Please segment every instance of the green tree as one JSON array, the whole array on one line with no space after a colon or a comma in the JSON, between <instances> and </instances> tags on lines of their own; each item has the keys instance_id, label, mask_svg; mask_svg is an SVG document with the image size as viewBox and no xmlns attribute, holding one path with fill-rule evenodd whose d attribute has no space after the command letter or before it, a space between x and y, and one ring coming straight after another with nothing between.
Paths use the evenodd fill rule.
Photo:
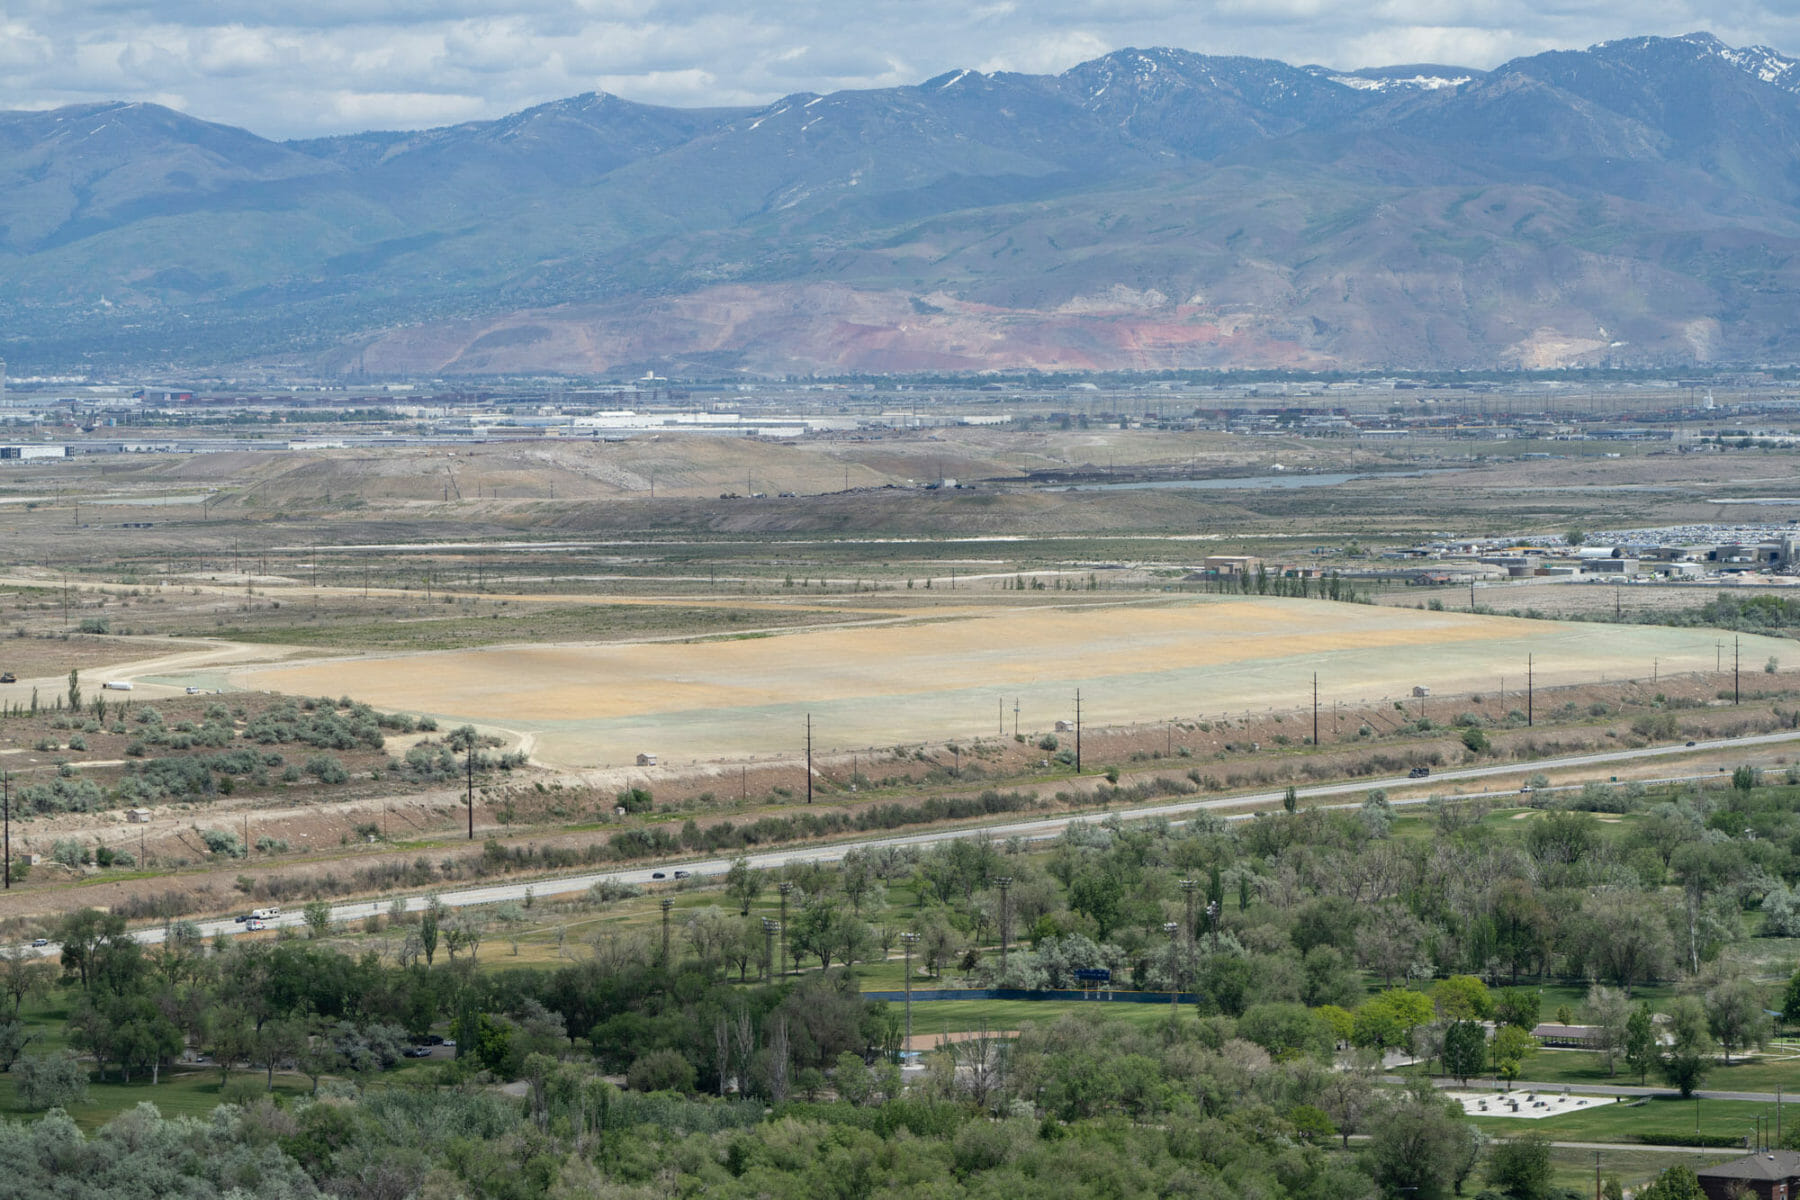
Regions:
<instances>
[{"instance_id":1,"label":"green tree","mask_svg":"<svg viewBox=\"0 0 1800 1200\"><path fill-rule=\"evenodd\" d=\"M425 908L421 915L419 934L420 946L425 956L427 967L432 965L439 939L440 923L444 910L441 902L435 894L428 898Z\"/></svg>"},{"instance_id":2,"label":"green tree","mask_svg":"<svg viewBox=\"0 0 1800 1200\"><path fill-rule=\"evenodd\" d=\"M320 899L308 902L303 908L304 921L312 938L323 938L330 932L332 921L332 906L328 901Z\"/></svg>"},{"instance_id":3,"label":"green tree","mask_svg":"<svg viewBox=\"0 0 1800 1200\"><path fill-rule=\"evenodd\" d=\"M40 1055L28 1054L20 1058L10 1073L15 1085L17 1100L22 1107L32 1111L41 1111L56 1107L66 1108L87 1101L88 1075L85 1065L70 1051L59 1051Z\"/></svg>"},{"instance_id":4,"label":"green tree","mask_svg":"<svg viewBox=\"0 0 1800 1200\"><path fill-rule=\"evenodd\" d=\"M1478 978L1468 975L1457 975L1438 982L1433 989L1432 998L1438 1014L1445 1019L1455 1021L1483 1020L1492 1012L1492 1000L1488 988Z\"/></svg>"},{"instance_id":5,"label":"green tree","mask_svg":"<svg viewBox=\"0 0 1800 1200\"><path fill-rule=\"evenodd\" d=\"M1506 1079L1509 1085L1517 1078L1525 1057L1540 1044L1527 1030L1515 1025L1505 1025L1496 1032L1492 1047L1492 1054L1495 1071Z\"/></svg>"},{"instance_id":6,"label":"green tree","mask_svg":"<svg viewBox=\"0 0 1800 1200\"><path fill-rule=\"evenodd\" d=\"M1713 1047L1706 1012L1700 1001L1692 996L1681 996L1671 1002L1668 1015L1672 1043L1662 1055L1661 1068L1666 1081L1679 1089L1683 1099L1688 1098L1704 1079L1709 1069Z\"/></svg>"},{"instance_id":7,"label":"green tree","mask_svg":"<svg viewBox=\"0 0 1800 1200\"><path fill-rule=\"evenodd\" d=\"M74 712L79 713L82 706L82 689L81 689L78 669L73 669L69 672L67 693L69 708Z\"/></svg>"},{"instance_id":8,"label":"green tree","mask_svg":"<svg viewBox=\"0 0 1800 1200\"><path fill-rule=\"evenodd\" d=\"M752 905L764 889L765 883L763 873L750 867L747 857L741 855L733 860L726 875L725 888L727 895L739 905L741 916L747 916Z\"/></svg>"},{"instance_id":9,"label":"green tree","mask_svg":"<svg viewBox=\"0 0 1800 1200\"><path fill-rule=\"evenodd\" d=\"M1510 1138L1498 1140L1489 1147L1486 1168L1486 1178L1491 1185L1515 1200L1546 1200L1553 1195L1551 1141L1542 1133L1532 1131Z\"/></svg>"},{"instance_id":10,"label":"green tree","mask_svg":"<svg viewBox=\"0 0 1800 1200\"><path fill-rule=\"evenodd\" d=\"M1516 1025L1531 1031L1540 1022L1541 994L1535 988L1508 988L1500 991L1495 997L1491 1015L1497 1023Z\"/></svg>"},{"instance_id":11,"label":"green tree","mask_svg":"<svg viewBox=\"0 0 1800 1200\"><path fill-rule=\"evenodd\" d=\"M1638 1200L1706 1200L1705 1192L1701 1187L1692 1168L1684 1164L1677 1164L1666 1169L1652 1184L1636 1193Z\"/></svg>"},{"instance_id":12,"label":"green tree","mask_svg":"<svg viewBox=\"0 0 1800 1200\"><path fill-rule=\"evenodd\" d=\"M1747 979L1737 978L1722 982L1707 992L1704 999L1709 1032L1724 1052L1726 1065L1730 1065L1733 1050L1766 1045L1770 1031L1770 1021L1765 1012L1761 990Z\"/></svg>"},{"instance_id":13,"label":"green tree","mask_svg":"<svg viewBox=\"0 0 1800 1200\"><path fill-rule=\"evenodd\" d=\"M1445 1028L1442 1055L1444 1071L1462 1083L1480 1072L1486 1060L1487 1042L1485 1029L1479 1022L1471 1020L1454 1020Z\"/></svg>"},{"instance_id":14,"label":"green tree","mask_svg":"<svg viewBox=\"0 0 1800 1200\"><path fill-rule=\"evenodd\" d=\"M1424 1081L1418 1081L1371 1126L1367 1162L1375 1182L1389 1195L1403 1196L1410 1200L1441 1200L1457 1191L1472 1170L1479 1150L1479 1135L1467 1120L1460 1106L1441 1097Z\"/></svg>"},{"instance_id":15,"label":"green tree","mask_svg":"<svg viewBox=\"0 0 1800 1200\"><path fill-rule=\"evenodd\" d=\"M1418 992L1397 988L1384 991L1364 1002L1354 1013L1353 1040L1357 1045L1382 1049L1405 1046L1410 1042L1412 1030L1432 1019L1433 1009L1430 999Z\"/></svg>"}]
</instances>

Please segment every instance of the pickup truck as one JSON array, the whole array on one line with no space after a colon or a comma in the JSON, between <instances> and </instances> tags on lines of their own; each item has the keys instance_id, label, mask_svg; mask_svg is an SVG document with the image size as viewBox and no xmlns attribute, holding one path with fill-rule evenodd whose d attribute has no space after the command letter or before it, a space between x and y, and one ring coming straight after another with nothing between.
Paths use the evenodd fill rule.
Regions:
<instances>
[{"instance_id":1,"label":"pickup truck","mask_svg":"<svg viewBox=\"0 0 1800 1200\"><path fill-rule=\"evenodd\" d=\"M1427 778L1430 774L1430 768L1425 766L1415 766L1409 772L1408 777L1414 779Z\"/></svg>"},{"instance_id":2,"label":"pickup truck","mask_svg":"<svg viewBox=\"0 0 1800 1200\"><path fill-rule=\"evenodd\" d=\"M12 672L8 671L6 672L0 672L0 683L12 683L16 682L16 675Z\"/></svg>"}]
</instances>

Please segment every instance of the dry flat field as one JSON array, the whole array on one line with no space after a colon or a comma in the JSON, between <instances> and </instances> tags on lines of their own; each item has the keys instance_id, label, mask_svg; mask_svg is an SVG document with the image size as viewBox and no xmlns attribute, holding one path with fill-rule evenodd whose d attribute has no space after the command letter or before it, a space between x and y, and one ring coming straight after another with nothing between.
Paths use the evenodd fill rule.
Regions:
<instances>
[{"instance_id":1,"label":"dry flat field","mask_svg":"<svg viewBox=\"0 0 1800 1200\"><path fill-rule=\"evenodd\" d=\"M1416 684L1448 694L1505 690L1523 702L1527 657L1533 655L1537 685L1554 686L1714 670L1714 631L1576 624L1274 598L1156 597L1117 604L999 610L977 606L943 609L916 623L798 632L716 641L517 646L384 657L364 656L227 671L229 686L304 694L352 694L374 705L515 730L543 765L572 768L623 765L641 751L657 752L667 764L795 753L803 746L805 716L812 714L816 749L845 751L1011 731L1015 701L1022 731L1045 731L1073 716L1075 691L1081 689L1085 721L1105 725L1305 709L1316 672L1323 706L1407 698ZM1742 661L1758 665L1787 643L1745 636Z\"/></svg>"}]
</instances>

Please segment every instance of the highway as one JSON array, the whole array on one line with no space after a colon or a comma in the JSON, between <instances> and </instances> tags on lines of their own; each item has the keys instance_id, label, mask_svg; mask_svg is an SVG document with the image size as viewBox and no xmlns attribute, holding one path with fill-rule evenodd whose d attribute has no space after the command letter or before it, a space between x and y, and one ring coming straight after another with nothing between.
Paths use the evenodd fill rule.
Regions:
<instances>
[{"instance_id":1,"label":"highway","mask_svg":"<svg viewBox=\"0 0 1800 1200\"><path fill-rule=\"evenodd\" d=\"M1730 752L1800 742L1800 730L1682 744L1434 771L1429 784L1404 776L1322 784L1299 789L1301 803L1317 808L1317 801L1362 795L1373 790L1489 780L1507 776L1518 779L1537 772L1617 764L1713 752ZM1092 812L820 844L803 845L746 855L752 868L770 869L792 862L836 862L853 848L918 847L954 839L986 836L1044 841L1061 835L1071 824L1102 819ZM645 886L658 882L653 874L672 875L679 868L697 879L725 873L736 855L650 864L436 892L441 903L450 908L523 901L528 887L538 897L584 891L604 879ZM1284 789L1108 810L1104 815L1129 820L1163 818L1178 822L1201 812L1281 803ZM388 911L395 897L333 905L333 922L355 921ZM230 919L197 922L204 937L243 932L244 927ZM1459 794L1455 799L1517 798L1515 787L1497 791ZM139 929L134 936L149 945L163 941L162 926ZM300 911L285 911L269 925L303 925ZM1736 764L1720 764L1712 771L1654 781L1661 782L1717 777L1718 771ZM426 895L405 896L406 911L422 911ZM1430 796L1392 801L1397 806L1424 804ZM59 950L53 942L38 952L51 955ZM1236 813L1226 819L1247 820L1254 814ZM1359 800L1324 807L1354 808Z\"/></svg>"}]
</instances>

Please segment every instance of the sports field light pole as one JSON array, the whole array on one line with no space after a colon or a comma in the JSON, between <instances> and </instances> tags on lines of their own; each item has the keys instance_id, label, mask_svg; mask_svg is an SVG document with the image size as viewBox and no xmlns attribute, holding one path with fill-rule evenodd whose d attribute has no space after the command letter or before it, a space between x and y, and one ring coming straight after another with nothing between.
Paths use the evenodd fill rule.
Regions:
<instances>
[{"instance_id":1,"label":"sports field light pole","mask_svg":"<svg viewBox=\"0 0 1800 1200\"><path fill-rule=\"evenodd\" d=\"M807 804L811 805L813 801L813 762L812 739L812 724L809 712L806 716L806 758L807 790Z\"/></svg>"},{"instance_id":2,"label":"sports field light pole","mask_svg":"<svg viewBox=\"0 0 1800 1200\"><path fill-rule=\"evenodd\" d=\"M1733 702L1734 706L1739 704L1741 699L1740 686L1740 651L1739 638L1734 635L1734 693Z\"/></svg>"},{"instance_id":3,"label":"sports field light pole","mask_svg":"<svg viewBox=\"0 0 1800 1200\"><path fill-rule=\"evenodd\" d=\"M1008 893L1012 880L1010 876L1001 876L994 879L1000 893L999 927L1002 959L1002 977L1005 975L1008 957L1009 912Z\"/></svg>"},{"instance_id":4,"label":"sports field light pole","mask_svg":"<svg viewBox=\"0 0 1800 1200\"><path fill-rule=\"evenodd\" d=\"M786 969L785 964L787 956L787 913L788 897L795 885L790 881L782 881L777 884L777 888L780 898L780 925L782 958L777 965L781 974L785 974Z\"/></svg>"},{"instance_id":5,"label":"sports field light pole","mask_svg":"<svg viewBox=\"0 0 1800 1200\"><path fill-rule=\"evenodd\" d=\"M4 815L4 845L3 849L4 869L4 888L10 890L10 772L0 773L0 805L3 805ZM142 856L140 855L140 868L142 865Z\"/></svg>"},{"instance_id":6,"label":"sports field light pole","mask_svg":"<svg viewBox=\"0 0 1800 1200\"><path fill-rule=\"evenodd\" d=\"M662 917L662 964L666 971L670 961L670 915L674 902L672 898L664 897L660 902Z\"/></svg>"},{"instance_id":7,"label":"sports field light pole","mask_svg":"<svg viewBox=\"0 0 1800 1200\"><path fill-rule=\"evenodd\" d=\"M1180 994L1181 971L1178 955L1178 935L1181 928L1177 922L1164 922L1163 929L1169 938L1173 979L1173 985L1171 989L1171 1016L1177 1014Z\"/></svg>"},{"instance_id":8,"label":"sports field light pole","mask_svg":"<svg viewBox=\"0 0 1800 1200\"><path fill-rule=\"evenodd\" d=\"M903 943L905 968L905 1016L906 1040L902 1050L909 1050L912 1036L912 1016L911 1012L912 994L912 973L910 964L913 949L921 936L915 932L908 931L900 933L899 940Z\"/></svg>"},{"instance_id":9,"label":"sports field light pole","mask_svg":"<svg viewBox=\"0 0 1800 1200\"><path fill-rule=\"evenodd\" d=\"M771 978L774 964L774 936L780 926L776 920L764 917L761 922L765 938L765 954L763 966L763 977L766 981Z\"/></svg>"},{"instance_id":10,"label":"sports field light pole","mask_svg":"<svg viewBox=\"0 0 1800 1200\"><path fill-rule=\"evenodd\" d=\"M1195 935L1195 907L1196 895L1199 884L1197 880L1190 878L1184 878L1179 881L1178 885L1184 894L1186 917L1187 940L1191 949Z\"/></svg>"},{"instance_id":11,"label":"sports field light pole","mask_svg":"<svg viewBox=\"0 0 1800 1200\"><path fill-rule=\"evenodd\" d=\"M1314 672L1312 678L1312 743L1316 748L1319 744L1318 699L1318 682L1317 673Z\"/></svg>"}]
</instances>

